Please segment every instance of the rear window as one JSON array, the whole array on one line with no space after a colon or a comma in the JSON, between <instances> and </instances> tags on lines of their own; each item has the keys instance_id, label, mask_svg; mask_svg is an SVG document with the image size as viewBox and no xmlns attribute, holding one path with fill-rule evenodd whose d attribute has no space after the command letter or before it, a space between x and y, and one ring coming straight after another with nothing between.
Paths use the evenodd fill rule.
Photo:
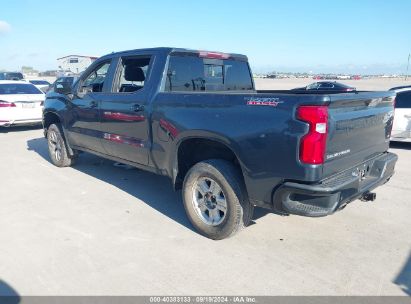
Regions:
<instances>
[{"instance_id":1,"label":"rear window","mask_svg":"<svg viewBox=\"0 0 411 304\"><path fill-rule=\"evenodd\" d=\"M4 72L6 73L2 73L2 80L22 80L24 78L22 74L23 73L11 72Z\"/></svg>"},{"instance_id":2,"label":"rear window","mask_svg":"<svg viewBox=\"0 0 411 304\"><path fill-rule=\"evenodd\" d=\"M171 56L167 73L166 91L231 91L253 90L253 86L248 63L244 61L234 60L229 59L227 60L201 58L193 56Z\"/></svg>"},{"instance_id":3,"label":"rear window","mask_svg":"<svg viewBox=\"0 0 411 304\"><path fill-rule=\"evenodd\" d=\"M319 87L319 89L326 88L334 88L334 84L330 83L321 83Z\"/></svg>"},{"instance_id":4,"label":"rear window","mask_svg":"<svg viewBox=\"0 0 411 304\"><path fill-rule=\"evenodd\" d=\"M56 81L56 83L62 83L64 82L69 83L73 83L74 81L74 77L60 77L62 78L58 78Z\"/></svg>"},{"instance_id":5,"label":"rear window","mask_svg":"<svg viewBox=\"0 0 411 304\"><path fill-rule=\"evenodd\" d=\"M50 83L46 81L40 80L30 80L29 82L35 85L50 85Z\"/></svg>"},{"instance_id":6,"label":"rear window","mask_svg":"<svg viewBox=\"0 0 411 304\"><path fill-rule=\"evenodd\" d=\"M405 92L401 92L397 94L395 101L395 108L411 108L411 91L407 91Z\"/></svg>"},{"instance_id":7,"label":"rear window","mask_svg":"<svg viewBox=\"0 0 411 304\"><path fill-rule=\"evenodd\" d=\"M43 94L43 92L38 89L33 85L29 84L21 84L15 83L17 84L0 84L0 95L21 94Z\"/></svg>"}]
</instances>

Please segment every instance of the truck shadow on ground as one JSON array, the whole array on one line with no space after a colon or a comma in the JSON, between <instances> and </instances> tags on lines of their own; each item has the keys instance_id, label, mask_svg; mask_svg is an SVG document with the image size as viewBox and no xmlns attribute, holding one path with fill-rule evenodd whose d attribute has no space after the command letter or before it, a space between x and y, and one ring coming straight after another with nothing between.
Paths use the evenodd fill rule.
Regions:
<instances>
[{"instance_id":1,"label":"truck shadow on ground","mask_svg":"<svg viewBox=\"0 0 411 304\"><path fill-rule=\"evenodd\" d=\"M21 299L19 294L8 284L4 281L0 279L0 303L5 304L15 304L20 303Z\"/></svg>"},{"instance_id":2,"label":"truck shadow on ground","mask_svg":"<svg viewBox=\"0 0 411 304\"><path fill-rule=\"evenodd\" d=\"M72 167L81 172L94 177L114 186L143 201L151 207L191 230L195 231L188 219L185 212L181 196L181 191L174 191L169 178L127 166L119 166L114 162L94 155L89 153L81 153L76 164ZM27 141L27 150L35 152L48 162L50 162L46 138L35 138ZM263 217L271 211L260 208L255 208L253 220ZM255 225L255 222L250 223Z\"/></svg>"},{"instance_id":3,"label":"truck shadow on ground","mask_svg":"<svg viewBox=\"0 0 411 304\"><path fill-rule=\"evenodd\" d=\"M407 295L411 296L411 252L410 254L402 269L394 281L394 284L398 285Z\"/></svg>"},{"instance_id":4,"label":"truck shadow on ground","mask_svg":"<svg viewBox=\"0 0 411 304\"><path fill-rule=\"evenodd\" d=\"M18 126L4 127L0 127L0 134L3 133L20 132L32 130L38 130L42 129L42 125L40 124L41 125L25 126Z\"/></svg>"},{"instance_id":5,"label":"truck shadow on ground","mask_svg":"<svg viewBox=\"0 0 411 304\"><path fill-rule=\"evenodd\" d=\"M139 199L151 207L172 219L182 225L194 231L194 229L186 216L181 197L181 192L173 190L170 180L166 177L158 175L131 167L118 165L114 162L94 155L89 153L81 153L76 163L72 168L86 174L112 185ZM48 162L50 162L48 151L47 142L45 138L35 138L27 141L27 149L37 153Z\"/></svg>"},{"instance_id":6,"label":"truck shadow on ground","mask_svg":"<svg viewBox=\"0 0 411 304\"><path fill-rule=\"evenodd\" d=\"M390 142L390 148L396 149L411 150L411 142Z\"/></svg>"}]
</instances>

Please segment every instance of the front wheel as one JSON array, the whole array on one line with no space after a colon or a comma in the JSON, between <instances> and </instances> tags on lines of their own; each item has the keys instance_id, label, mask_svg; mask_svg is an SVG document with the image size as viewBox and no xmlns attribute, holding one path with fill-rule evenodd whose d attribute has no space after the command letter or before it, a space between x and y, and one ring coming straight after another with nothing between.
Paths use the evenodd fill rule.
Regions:
<instances>
[{"instance_id":1,"label":"front wheel","mask_svg":"<svg viewBox=\"0 0 411 304\"><path fill-rule=\"evenodd\" d=\"M67 149L60 126L56 124L51 124L47 131L47 135L49 155L53 164L58 167L66 167L71 166L75 163L75 158L70 158Z\"/></svg>"},{"instance_id":2,"label":"front wheel","mask_svg":"<svg viewBox=\"0 0 411 304\"><path fill-rule=\"evenodd\" d=\"M253 212L253 206L249 203L244 184L240 170L231 163L227 161L218 159L212 159L198 163L191 168L184 179L183 190L183 198L185 209L189 219L195 228L203 235L209 238L217 240L226 238L232 236L243 227L248 225L251 220Z\"/></svg>"}]
</instances>

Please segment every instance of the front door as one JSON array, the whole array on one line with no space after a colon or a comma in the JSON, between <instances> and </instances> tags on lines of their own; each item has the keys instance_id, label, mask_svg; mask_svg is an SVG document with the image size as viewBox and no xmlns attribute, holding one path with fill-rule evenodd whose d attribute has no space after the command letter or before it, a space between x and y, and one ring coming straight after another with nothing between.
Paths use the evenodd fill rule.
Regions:
<instances>
[{"instance_id":1,"label":"front door","mask_svg":"<svg viewBox=\"0 0 411 304\"><path fill-rule=\"evenodd\" d=\"M71 108L70 113L71 117L69 117L67 125L69 140L73 145L104 153L104 150L101 143L102 135L100 129L99 104L105 86L106 78L110 65L110 61L104 61L93 69L83 77L79 81L77 86L73 93L70 105Z\"/></svg>"},{"instance_id":2,"label":"front door","mask_svg":"<svg viewBox=\"0 0 411 304\"><path fill-rule=\"evenodd\" d=\"M117 71L113 79L112 92L109 94L105 94L101 101L100 107L101 127L103 134L103 146L106 152L110 155L133 162L145 165L148 164L148 157L150 148L149 133L149 119L147 110L149 95L147 83L149 79L151 56L142 56L122 57L119 61Z\"/></svg>"}]
</instances>

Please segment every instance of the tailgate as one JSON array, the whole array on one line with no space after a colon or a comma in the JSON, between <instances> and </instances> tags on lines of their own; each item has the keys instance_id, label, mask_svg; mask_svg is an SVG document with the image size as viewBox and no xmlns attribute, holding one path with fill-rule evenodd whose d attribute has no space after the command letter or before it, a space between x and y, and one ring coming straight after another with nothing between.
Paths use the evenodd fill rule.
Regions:
<instances>
[{"instance_id":1,"label":"tailgate","mask_svg":"<svg viewBox=\"0 0 411 304\"><path fill-rule=\"evenodd\" d=\"M340 94L330 95L331 102L329 106L329 127L325 160L323 168L323 176L326 177L349 168L354 167L388 150L389 145L394 113L393 104L395 97L395 93L387 92L360 92L353 94Z\"/></svg>"}]
</instances>

